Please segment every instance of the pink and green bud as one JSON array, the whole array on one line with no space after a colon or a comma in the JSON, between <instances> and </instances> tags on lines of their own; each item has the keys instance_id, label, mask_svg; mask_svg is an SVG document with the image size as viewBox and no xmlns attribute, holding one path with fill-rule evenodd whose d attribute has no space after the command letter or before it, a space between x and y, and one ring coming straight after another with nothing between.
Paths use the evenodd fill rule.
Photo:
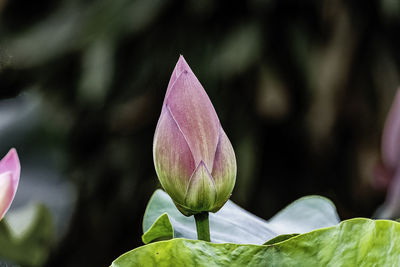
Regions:
<instances>
[{"instance_id":1,"label":"pink and green bud","mask_svg":"<svg viewBox=\"0 0 400 267\"><path fill-rule=\"evenodd\" d=\"M20 175L20 164L17 153L15 149L11 149L8 153L0 162L0 221L8 210L14 198L18 186Z\"/></svg>"},{"instance_id":2,"label":"pink and green bud","mask_svg":"<svg viewBox=\"0 0 400 267\"><path fill-rule=\"evenodd\" d=\"M396 94L389 112L387 116L383 131L381 145L381 155L382 161L377 164L375 168L375 173L374 178L375 186L379 188L384 188L388 187L391 182L396 171L400 166L400 88Z\"/></svg>"},{"instance_id":3,"label":"pink and green bud","mask_svg":"<svg viewBox=\"0 0 400 267\"><path fill-rule=\"evenodd\" d=\"M236 179L236 161L234 151L230 142L222 128L215 110L209 98L198 80L182 56L180 56L170 79L159 119L155 133L153 145L153 154L156 171L161 184L165 190L171 197L180 211L187 216L206 211L216 212L221 208L231 195Z\"/></svg>"},{"instance_id":4,"label":"pink and green bud","mask_svg":"<svg viewBox=\"0 0 400 267\"><path fill-rule=\"evenodd\" d=\"M385 202L378 210L376 214L377 218L396 218L400 216L400 89L398 89L385 123L382 136L382 145L381 149L382 157L382 163L378 164L375 170L375 186L382 188L387 188L387 194Z\"/></svg>"},{"instance_id":5,"label":"pink and green bud","mask_svg":"<svg viewBox=\"0 0 400 267\"><path fill-rule=\"evenodd\" d=\"M385 167L391 171L395 171L400 165L400 88L397 92L388 115L385 124L382 137L382 160Z\"/></svg>"},{"instance_id":6,"label":"pink and green bud","mask_svg":"<svg viewBox=\"0 0 400 267\"><path fill-rule=\"evenodd\" d=\"M377 188L383 189L387 189L393 179L395 172L400 165L400 89L398 89L395 97L386 119L384 126L381 143L381 160L376 165L374 171L374 176L373 185Z\"/></svg>"}]
</instances>

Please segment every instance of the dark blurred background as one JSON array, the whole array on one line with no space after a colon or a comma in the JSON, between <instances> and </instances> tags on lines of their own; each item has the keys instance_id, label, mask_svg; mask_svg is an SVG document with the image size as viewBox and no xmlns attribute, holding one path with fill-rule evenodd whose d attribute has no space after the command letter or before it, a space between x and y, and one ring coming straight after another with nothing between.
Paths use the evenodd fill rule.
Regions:
<instances>
[{"instance_id":1,"label":"dark blurred background","mask_svg":"<svg viewBox=\"0 0 400 267\"><path fill-rule=\"evenodd\" d=\"M187 1L159 0L73 0L51 1L0 0L0 151L2 157L10 147L17 147L22 165L21 183L13 208L17 208L30 201L38 201L47 205L55 219L56 239L45 266L107 266L120 254L141 245L141 223L146 204L154 190L159 187L152 160L152 140L168 81L179 55L183 55L201 82L213 102L223 126L235 149L238 166L237 182L231 200L266 220L295 199L308 194L319 194L329 198L336 204L341 220L358 216L370 217L385 198L385 187L374 180L374 169L380 158L380 140L384 121L399 83L400 43L400 1L393 0L351 2L336 0L294 1L268 0L231 1L194 0Z\"/></svg>"}]
</instances>

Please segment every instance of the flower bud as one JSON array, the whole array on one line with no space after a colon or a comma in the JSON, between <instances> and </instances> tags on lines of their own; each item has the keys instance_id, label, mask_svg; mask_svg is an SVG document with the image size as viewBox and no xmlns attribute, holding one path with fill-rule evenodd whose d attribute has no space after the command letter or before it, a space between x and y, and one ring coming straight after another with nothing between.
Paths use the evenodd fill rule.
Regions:
<instances>
[{"instance_id":1,"label":"flower bud","mask_svg":"<svg viewBox=\"0 0 400 267\"><path fill-rule=\"evenodd\" d=\"M400 164L400 88L397 92L388 115L385 123L382 138L382 160L385 167L389 170L394 172Z\"/></svg>"},{"instance_id":2,"label":"flower bud","mask_svg":"<svg viewBox=\"0 0 400 267\"><path fill-rule=\"evenodd\" d=\"M400 216L400 89L398 89L389 112L387 116L382 135L382 145L381 149L382 157L382 162L378 163L375 169L375 186L388 189L385 202L376 212L374 216L378 218L396 218Z\"/></svg>"},{"instance_id":3,"label":"flower bud","mask_svg":"<svg viewBox=\"0 0 400 267\"><path fill-rule=\"evenodd\" d=\"M374 180L373 180L375 188L385 189L388 187L393 179L395 173L400 166L400 88L399 88L394 98L393 102L386 119L382 135L381 146L381 160L376 165L374 171Z\"/></svg>"},{"instance_id":4,"label":"flower bud","mask_svg":"<svg viewBox=\"0 0 400 267\"><path fill-rule=\"evenodd\" d=\"M236 178L236 161L234 151L230 142L222 128L212 103L198 80L182 56L181 55L170 78L161 113L155 132L153 146L153 155L155 167L160 183L173 200L178 209L186 216L206 211L217 212L229 198L233 189Z\"/></svg>"},{"instance_id":5,"label":"flower bud","mask_svg":"<svg viewBox=\"0 0 400 267\"><path fill-rule=\"evenodd\" d=\"M0 162L0 221L8 210L13 200L18 186L20 175L20 164L17 153L15 149L11 149L8 153Z\"/></svg>"}]
</instances>

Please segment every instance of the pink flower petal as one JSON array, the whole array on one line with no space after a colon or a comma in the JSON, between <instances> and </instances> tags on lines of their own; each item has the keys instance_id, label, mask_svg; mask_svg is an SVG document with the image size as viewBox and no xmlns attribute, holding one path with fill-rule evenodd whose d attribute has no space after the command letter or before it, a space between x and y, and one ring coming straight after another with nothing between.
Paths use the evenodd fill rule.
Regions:
<instances>
[{"instance_id":1,"label":"pink flower petal","mask_svg":"<svg viewBox=\"0 0 400 267\"><path fill-rule=\"evenodd\" d=\"M6 172L10 172L12 173L13 183L14 190L16 191L18 186L20 175L20 170L21 168L20 163L17 152L13 147L0 162L0 174Z\"/></svg>"},{"instance_id":2,"label":"pink flower petal","mask_svg":"<svg viewBox=\"0 0 400 267\"><path fill-rule=\"evenodd\" d=\"M220 124L214 108L209 98L198 80L189 67L188 69L185 62L180 64L180 68L184 68L183 72L178 76L173 84L170 88L166 98L165 105L170 108L172 116L177 123L185 138L193 155L196 166L203 160L208 170L212 170L213 166L214 157L218 141Z\"/></svg>"},{"instance_id":3,"label":"pink flower petal","mask_svg":"<svg viewBox=\"0 0 400 267\"><path fill-rule=\"evenodd\" d=\"M153 154L156 171L160 181L163 187L174 200L179 203L183 203L185 194L191 175L195 168L194 160L189 147L182 133L173 118L168 108L164 106L155 133L153 145Z\"/></svg>"},{"instance_id":4,"label":"pink flower petal","mask_svg":"<svg viewBox=\"0 0 400 267\"><path fill-rule=\"evenodd\" d=\"M218 192L216 203L217 210L222 207L224 203L228 200L231 194L235 184L236 178L236 173L237 169L235 155L233 148L228 138L221 127L221 131L219 140L215 155L214 166L211 174L214 180L217 192Z\"/></svg>"},{"instance_id":5,"label":"pink flower petal","mask_svg":"<svg viewBox=\"0 0 400 267\"><path fill-rule=\"evenodd\" d=\"M168 84L167 91L165 95L164 101L163 105L165 105L165 101L167 98L169 94L170 90L172 86L183 71L188 71L192 72L191 68L189 66L182 55L181 54L176 65L170 78L170 80Z\"/></svg>"},{"instance_id":6,"label":"pink flower petal","mask_svg":"<svg viewBox=\"0 0 400 267\"><path fill-rule=\"evenodd\" d=\"M13 177L12 173L8 171L9 172L6 172L0 173L0 220L2 219L5 214L8 210L11 204L15 194L15 188L13 184Z\"/></svg>"},{"instance_id":7,"label":"pink flower petal","mask_svg":"<svg viewBox=\"0 0 400 267\"><path fill-rule=\"evenodd\" d=\"M385 166L386 167L392 170L396 169L400 162L400 88L397 92L394 100L386 120L383 132L382 139L382 159Z\"/></svg>"}]
</instances>

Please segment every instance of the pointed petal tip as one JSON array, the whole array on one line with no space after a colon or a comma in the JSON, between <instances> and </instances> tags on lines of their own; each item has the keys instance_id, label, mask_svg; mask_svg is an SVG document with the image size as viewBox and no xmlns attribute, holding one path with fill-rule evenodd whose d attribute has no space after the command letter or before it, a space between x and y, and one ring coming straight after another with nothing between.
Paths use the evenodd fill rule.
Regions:
<instances>
[{"instance_id":1,"label":"pointed petal tip","mask_svg":"<svg viewBox=\"0 0 400 267\"><path fill-rule=\"evenodd\" d=\"M184 55L180 55L178 60L174 71L177 78L178 77L179 77L181 73L185 73L192 72L191 68L190 67L187 62L183 56Z\"/></svg>"},{"instance_id":2,"label":"pointed petal tip","mask_svg":"<svg viewBox=\"0 0 400 267\"><path fill-rule=\"evenodd\" d=\"M18 154L15 148L11 148L7 154L6 157L8 158L12 158L17 160L19 164L19 159Z\"/></svg>"},{"instance_id":3,"label":"pointed petal tip","mask_svg":"<svg viewBox=\"0 0 400 267\"><path fill-rule=\"evenodd\" d=\"M20 172L21 168L19 158L17 152L15 148L11 148L9 151L0 162L0 173L9 172L11 172L13 177L13 183L15 187L17 187L19 182L20 176Z\"/></svg>"},{"instance_id":4,"label":"pointed petal tip","mask_svg":"<svg viewBox=\"0 0 400 267\"><path fill-rule=\"evenodd\" d=\"M187 64L187 63L183 55L181 54L179 54L178 62L183 62Z\"/></svg>"},{"instance_id":5,"label":"pointed petal tip","mask_svg":"<svg viewBox=\"0 0 400 267\"><path fill-rule=\"evenodd\" d=\"M186 69L188 65L184 57L180 53L180 55L176 64L176 75L178 76Z\"/></svg>"},{"instance_id":6,"label":"pointed petal tip","mask_svg":"<svg viewBox=\"0 0 400 267\"><path fill-rule=\"evenodd\" d=\"M212 177L211 173L207 167L206 163L202 160L201 159L197 167L195 168L197 169L201 167L204 167L209 176Z\"/></svg>"},{"instance_id":7,"label":"pointed petal tip","mask_svg":"<svg viewBox=\"0 0 400 267\"><path fill-rule=\"evenodd\" d=\"M11 148L4 158L3 159L6 163L6 164L10 166L14 169L18 169L19 172L20 167L20 163L18 154L15 148Z\"/></svg>"},{"instance_id":8,"label":"pointed petal tip","mask_svg":"<svg viewBox=\"0 0 400 267\"><path fill-rule=\"evenodd\" d=\"M171 88L179 77L180 77L183 72L185 73L192 72L192 70L191 69L182 55L180 55L178 60L171 75L170 80L167 87L167 91L165 97L166 98L167 98L171 89ZM165 101L164 99L164 103L165 105Z\"/></svg>"},{"instance_id":9,"label":"pointed petal tip","mask_svg":"<svg viewBox=\"0 0 400 267\"><path fill-rule=\"evenodd\" d=\"M9 161L13 162L18 163L19 166L19 159L18 154L15 148L11 148L8 152L3 158L2 160L1 158L1 163L2 161L4 165L7 162L11 162Z\"/></svg>"}]
</instances>

